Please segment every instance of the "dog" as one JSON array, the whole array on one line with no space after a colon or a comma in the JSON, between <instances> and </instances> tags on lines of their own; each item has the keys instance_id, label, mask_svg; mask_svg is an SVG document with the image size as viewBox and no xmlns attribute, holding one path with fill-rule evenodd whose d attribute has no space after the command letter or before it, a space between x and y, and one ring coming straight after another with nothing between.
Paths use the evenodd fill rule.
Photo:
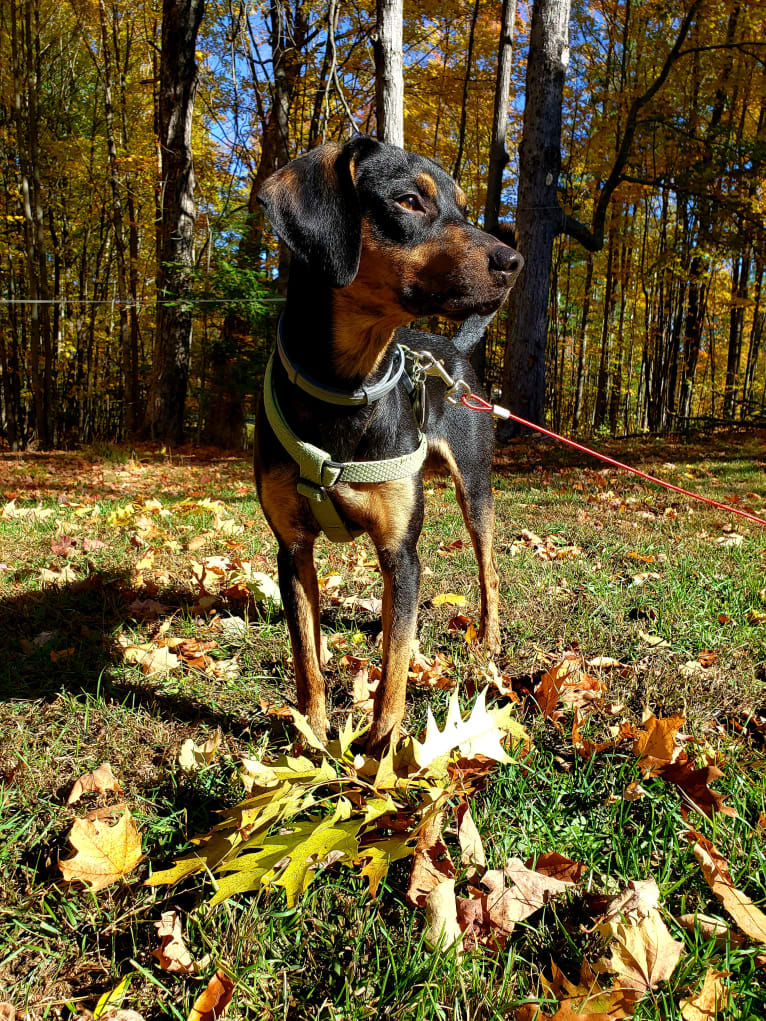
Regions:
<instances>
[{"instance_id":1,"label":"dog","mask_svg":"<svg viewBox=\"0 0 766 1021\"><path fill-rule=\"evenodd\" d=\"M481 387L469 363L449 339L403 328L417 317L437 315L457 321L498 311L524 262L514 249L467 222L465 194L436 162L362 135L346 143L322 145L293 160L266 180L257 197L271 225L291 251L289 283L280 329L281 357L274 359L270 391L283 423L294 435L331 452L330 465L384 460L428 451L424 467L450 473L478 561L481 595L480 638L492 653L499 650L498 579L493 550L494 510L490 473L494 444L493 417L445 401L446 383L429 375L425 385L427 409L421 435L404 373L393 386L400 344L428 352L475 393ZM320 664L319 595L313 552L321 527L312 508L312 495L353 532L367 532L375 546L383 579L382 670L367 741L367 752L379 755L398 740L404 712L411 644L416 632L420 569L417 546L424 515L422 468L385 482L347 482L300 484L299 467L263 398L257 411L254 466L259 500L278 543L278 578L293 651L298 706L322 740L327 732L325 685ZM383 396L351 405L335 402L334 394L369 395L377 385ZM296 374L315 387L294 385Z\"/></svg>"}]
</instances>

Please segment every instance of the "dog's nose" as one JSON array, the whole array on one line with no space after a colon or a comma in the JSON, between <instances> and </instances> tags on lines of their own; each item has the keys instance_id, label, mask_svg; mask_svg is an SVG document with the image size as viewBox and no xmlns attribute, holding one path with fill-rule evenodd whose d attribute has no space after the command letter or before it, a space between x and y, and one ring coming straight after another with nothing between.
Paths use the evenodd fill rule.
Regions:
<instances>
[{"instance_id":1,"label":"dog's nose","mask_svg":"<svg viewBox=\"0 0 766 1021\"><path fill-rule=\"evenodd\" d=\"M524 263L523 259L512 247L501 244L489 251L490 269L509 274L517 275Z\"/></svg>"}]
</instances>

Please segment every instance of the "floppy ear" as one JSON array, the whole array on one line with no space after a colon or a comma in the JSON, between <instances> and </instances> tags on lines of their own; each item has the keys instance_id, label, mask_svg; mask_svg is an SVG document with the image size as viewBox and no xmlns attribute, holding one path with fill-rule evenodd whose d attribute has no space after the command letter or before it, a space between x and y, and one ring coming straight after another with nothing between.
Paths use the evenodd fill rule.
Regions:
<instances>
[{"instance_id":1,"label":"floppy ear","mask_svg":"<svg viewBox=\"0 0 766 1021\"><path fill-rule=\"evenodd\" d=\"M305 262L314 271L323 275L331 286L342 287L351 283L357 274L361 252L361 210L354 182L354 163L369 144L378 145L374 140L360 136L343 145L329 144L318 147L295 159L268 178L257 197L274 229L297 258Z\"/></svg>"}]
</instances>

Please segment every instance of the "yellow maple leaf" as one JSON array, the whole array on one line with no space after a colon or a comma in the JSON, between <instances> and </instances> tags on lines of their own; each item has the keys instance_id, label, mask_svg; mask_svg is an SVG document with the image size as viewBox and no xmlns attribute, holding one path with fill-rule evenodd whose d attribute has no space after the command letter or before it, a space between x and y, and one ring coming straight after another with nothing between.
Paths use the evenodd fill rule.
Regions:
<instances>
[{"instance_id":1,"label":"yellow maple leaf","mask_svg":"<svg viewBox=\"0 0 766 1021\"><path fill-rule=\"evenodd\" d=\"M68 838L77 853L70 858L58 863L65 881L80 881L94 892L112 884L132 871L142 859L140 837L130 811L126 808L113 826L105 819L76 819Z\"/></svg>"}]
</instances>

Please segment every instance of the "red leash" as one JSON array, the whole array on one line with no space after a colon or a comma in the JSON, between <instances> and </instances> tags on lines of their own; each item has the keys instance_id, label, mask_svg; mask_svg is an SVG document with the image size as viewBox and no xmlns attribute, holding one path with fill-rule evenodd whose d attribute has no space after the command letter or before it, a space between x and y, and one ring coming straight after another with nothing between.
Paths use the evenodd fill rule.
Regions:
<instances>
[{"instance_id":1,"label":"red leash","mask_svg":"<svg viewBox=\"0 0 766 1021\"><path fill-rule=\"evenodd\" d=\"M766 526L766 519L723 503L705 497L637 469L567 438L513 414L506 409L488 402L473 392L462 394L461 401L470 410L489 412L499 418L508 419L563 443L579 451L600 459L606 463L634 474L646 480L690 498L695 499L714 507L742 517L757 524Z\"/></svg>"}]
</instances>

